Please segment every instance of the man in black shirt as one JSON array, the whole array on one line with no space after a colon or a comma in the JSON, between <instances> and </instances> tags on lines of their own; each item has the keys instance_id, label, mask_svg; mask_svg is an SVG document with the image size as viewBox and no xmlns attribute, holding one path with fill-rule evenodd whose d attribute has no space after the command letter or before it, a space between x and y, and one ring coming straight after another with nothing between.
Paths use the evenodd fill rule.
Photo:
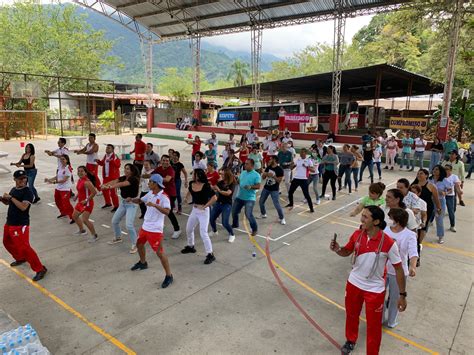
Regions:
<instances>
[{"instance_id":1,"label":"man in black shirt","mask_svg":"<svg viewBox=\"0 0 474 355\"><path fill-rule=\"evenodd\" d=\"M366 167L368 168L370 176L371 183L373 183L374 182L373 177L373 154L375 146L375 142L376 141L372 140L363 144L363 159L360 170L359 178L359 182L361 182L363 177L363 173Z\"/></svg>"},{"instance_id":2,"label":"man in black shirt","mask_svg":"<svg viewBox=\"0 0 474 355\"><path fill-rule=\"evenodd\" d=\"M260 218L267 218L265 203L268 197L271 196L274 206L277 211L280 220L280 224L285 225L286 223L284 216L283 211L279 202L279 185L284 175L283 169L277 164L278 158L277 156L270 156L269 164L262 175L262 179L266 179L264 187L261 193L259 203L261 214Z\"/></svg>"},{"instance_id":3,"label":"man in black shirt","mask_svg":"<svg viewBox=\"0 0 474 355\"><path fill-rule=\"evenodd\" d=\"M34 198L33 194L27 186L27 176L23 170L19 170L14 172L15 187L8 193L4 193L1 198L1 202L8 206L7 219L4 229L3 243L8 252L14 257L15 261L10 264L13 267L20 265L27 262L36 273L32 280L37 281L41 280L46 275L47 269L42 264L37 255L29 243L29 225L30 223L29 210Z\"/></svg>"}]
</instances>

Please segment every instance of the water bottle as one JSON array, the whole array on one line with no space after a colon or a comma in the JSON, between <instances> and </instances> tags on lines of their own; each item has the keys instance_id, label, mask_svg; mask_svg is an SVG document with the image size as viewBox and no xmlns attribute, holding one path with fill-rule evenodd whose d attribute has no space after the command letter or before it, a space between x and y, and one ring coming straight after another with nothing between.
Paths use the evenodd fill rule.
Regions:
<instances>
[{"instance_id":1,"label":"water bottle","mask_svg":"<svg viewBox=\"0 0 474 355\"><path fill-rule=\"evenodd\" d=\"M0 342L0 353L2 354L6 354L8 350L7 345L5 342Z\"/></svg>"}]
</instances>

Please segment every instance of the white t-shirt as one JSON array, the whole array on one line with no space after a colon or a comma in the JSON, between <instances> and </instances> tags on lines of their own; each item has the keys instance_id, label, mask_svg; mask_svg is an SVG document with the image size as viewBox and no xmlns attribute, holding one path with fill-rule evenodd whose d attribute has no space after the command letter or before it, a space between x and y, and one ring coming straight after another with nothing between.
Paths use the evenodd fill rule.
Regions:
<instances>
[{"instance_id":1,"label":"white t-shirt","mask_svg":"<svg viewBox=\"0 0 474 355\"><path fill-rule=\"evenodd\" d=\"M258 140L257 135L257 133L255 132L251 133L253 132L247 132L246 135L247 140L248 144L252 144L256 141Z\"/></svg>"},{"instance_id":2,"label":"white t-shirt","mask_svg":"<svg viewBox=\"0 0 474 355\"><path fill-rule=\"evenodd\" d=\"M282 139L282 143L287 143L291 141L292 141L294 140L290 137L285 137Z\"/></svg>"},{"instance_id":3,"label":"white t-shirt","mask_svg":"<svg viewBox=\"0 0 474 355\"><path fill-rule=\"evenodd\" d=\"M419 208L417 212L415 215L416 221L419 229L421 226L422 221L422 217L421 212L427 212L427 204L424 200L420 199L420 200L418 203Z\"/></svg>"},{"instance_id":4,"label":"white t-shirt","mask_svg":"<svg viewBox=\"0 0 474 355\"><path fill-rule=\"evenodd\" d=\"M268 141L268 145L267 154L270 156L274 156L278 154L279 145L277 141L270 141L269 143Z\"/></svg>"},{"instance_id":5,"label":"white t-shirt","mask_svg":"<svg viewBox=\"0 0 474 355\"><path fill-rule=\"evenodd\" d=\"M143 230L154 233L162 233L164 226L164 219L165 215L156 208L147 206L146 212L144 217L144 221L142 227ZM171 209L170 201L167 195L162 190L158 194L154 194L151 190L144 196L140 199L146 204L148 202L152 202L159 205L160 207Z\"/></svg>"},{"instance_id":6,"label":"white t-shirt","mask_svg":"<svg viewBox=\"0 0 474 355\"><path fill-rule=\"evenodd\" d=\"M415 151L420 152L424 152L426 147L427 141L423 139L417 138L414 140L415 144Z\"/></svg>"},{"instance_id":7,"label":"white t-shirt","mask_svg":"<svg viewBox=\"0 0 474 355\"><path fill-rule=\"evenodd\" d=\"M453 174L449 175L451 176L444 178L447 180L454 186L459 183L460 185L461 181L457 175ZM447 192L446 194L448 196L455 196L455 190L453 187L451 190L447 190L451 192Z\"/></svg>"},{"instance_id":8,"label":"white t-shirt","mask_svg":"<svg viewBox=\"0 0 474 355\"><path fill-rule=\"evenodd\" d=\"M309 175L309 168L314 166L313 161L309 158L302 159L301 157L297 159L295 164L296 166L295 168L294 179L307 179Z\"/></svg>"},{"instance_id":9,"label":"white t-shirt","mask_svg":"<svg viewBox=\"0 0 474 355\"><path fill-rule=\"evenodd\" d=\"M89 154L86 155L86 161L88 164L97 165L96 161L94 160L98 159L98 154L96 151L95 153ZM89 143L86 145L86 152L91 152L94 146L94 145Z\"/></svg>"},{"instance_id":10,"label":"white t-shirt","mask_svg":"<svg viewBox=\"0 0 474 355\"><path fill-rule=\"evenodd\" d=\"M235 150L236 150L236 143L235 139L229 139L228 143L230 148L230 149Z\"/></svg>"},{"instance_id":11,"label":"white t-shirt","mask_svg":"<svg viewBox=\"0 0 474 355\"><path fill-rule=\"evenodd\" d=\"M409 208L406 208L405 210L408 214L408 219L407 228L411 230L414 230L418 228L419 224L417 221L413 211ZM388 224L390 220L388 213L391 210L386 205L384 209L385 215L385 222Z\"/></svg>"},{"instance_id":12,"label":"white t-shirt","mask_svg":"<svg viewBox=\"0 0 474 355\"><path fill-rule=\"evenodd\" d=\"M410 191L409 190L406 196L404 196L403 201L407 208L411 209L411 210L420 208L419 205L422 200L421 198L412 192Z\"/></svg>"},{"instance_id":13,"label":"white t-shirt","mask_svg":"<svg viewBox=\"0 0 474 355\"><path fill-rule=\"evenodd\" d=\"M395 241L398 247L401 260L402 260L402 267L404 271L405 276L408 276L408 258L418 256L417 247L417 238L416 233L406 228L404 228L401 232L397 233L394 232L387 226L384 231L388 235ZM396 275L394 267L389 263L387 263L387 270L388 274L392 275Z\"/></svg>"},{"instance_id":14,"label":"white t-shirt","mask_svg":"<svg viewBox=\"0 0 474 355\"><path fill-rule=\"evenodd\" d=\"M203 160L198 161L196 160L195 160L192 166L192 168L193 170L200 169L206 170L207 168L206 162L205 164Z\"/></svg>"},{"instance_id":15,"label":"white t-shirt","mask_svg":"<svg viewBox=\"0 0 474 355\"><path fill-rule=\"evenodd\" d=\"M70 166L62 167L58 168L57 175L57 181L63 180L65 177L69 177L66 181L62 183L58 183L56 186L56 190L63 191L70 191L72 186L72 182L71 180L72 174L71 169L68 167Z\"/></svg>"},{"instance_id":16,"label":"white t-shirt","mask_svg":"<svg viewBox=\"0 0 474 355\"><path fill-rule=\"evenodd\" d=\"M59 147L55 150L51 152L56 156L57 156L58 168L59 169L60 169L62 164L61 165L60 156L65 155L69 155L69 151L67 147L66 148L65 146L61 148Z\"/></svg>"},{"instance_id":17,"label":"white t-shirt","mask_svg":"<svg viewBox=\"0 0 474 355\"><path fill-rule=\"evenodd\" d=\"M381 162L382 154L382 148L380 147L376 147L373 152L373 162Z\"/></svg>"}]
</instances>

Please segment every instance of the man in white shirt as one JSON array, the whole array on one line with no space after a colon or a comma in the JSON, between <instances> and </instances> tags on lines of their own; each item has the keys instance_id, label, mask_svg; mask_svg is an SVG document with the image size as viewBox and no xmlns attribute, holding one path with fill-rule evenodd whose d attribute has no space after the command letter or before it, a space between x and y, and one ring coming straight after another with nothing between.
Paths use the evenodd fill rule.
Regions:
<instances>
[{"instance_id":1,"label":"man in white shirt","mask_svg":"<svg viewBox=\"0 0 474 355\"><path fill-rule=\"evenodd\" d=\"M215 133L213 131L211 134L211 138L207 139L205 142L206 145L213 144L213 148L215 151L217 157L217 155L218 140Z\"/></svg>"},{"instance_id":2,"label":"man in white shirt","mask_svg":"<svg viewBox=\"0 0 474 355\"><path fill-rule=\"evenodd\" d=\"M128 198L131 202L138 203L142 202L146 204L147 208L144 218L144 221L139 233L138 239L136 243L140 259L131 269L131 271L148 269L148 265L146 259L146 254L145 243L148 242L159 258L166 274L165 278L162 284L162 288L167 288L173 281L168 259L164 252L162 245L164 224L164 217L171 211L171 204L169 198L163 191L164 187L162 175L157 174L152 174L149 180L149 186L150 190L146 195L141 198Z\"/></svg>"},{"instance_id":3,"label":"man in white shirt","mask_svg":"<svg viewBox=\"0 0 474 355\"><path fill-rule=\"evenodd\" d=\"M250 131L246 133L247 144L250 145L251 145L257 142L258 140L258 136L256 132L255 133L255 128L253 125L250 127Z\"/></svg>"},{"instance_id":4,"label":"man in white shirt","mask_svg":"<svg viewBox=\"0 0 474 355\"><path fill-rule=\"evenodd\" d=\"M425 149L427 144L427 140L424 140L424 135L421 131L419 135L414 141L415 148L414 157L412 161L412 169L410 170L414 170L415 166L415 161L419 161L419 165L418 163L420 169L423 168L423 161Z\"/></svg>"},{"instance_id":5,"label":"man in white shirt","mask_svg":"<svg viewBox=\"0 0 474 355\"><path fill-rule=\"evenodd\" d=\"M288 192L289 203L285 207L293 208L293 195L297 188L300 187L307 202L310 212L313 213L314 211L312 200L308 190L308 178L310 171L315 171L314 165L312 159L307 157L307 152L304 147L300 152L300 156L292 166L295 170L293 178L290 185L289 194Z\"/></svg>"},{"instance_id":6,"label":"man in white shirt","mask_svg":"<svg viewBox=\"0 0 474 355\"><path fill-rule=\"evenodd\" d=\"M61 136L58 140L57 145L58 143L58 148L52 151L49 150L45 150L45 153L50 156L53 156L57 158L58 168L58 170L61 166L60 156L64 155L69 155L69 151L67 147L66 146L66 139L62 137Z\"/></svg>"}]
</instances>

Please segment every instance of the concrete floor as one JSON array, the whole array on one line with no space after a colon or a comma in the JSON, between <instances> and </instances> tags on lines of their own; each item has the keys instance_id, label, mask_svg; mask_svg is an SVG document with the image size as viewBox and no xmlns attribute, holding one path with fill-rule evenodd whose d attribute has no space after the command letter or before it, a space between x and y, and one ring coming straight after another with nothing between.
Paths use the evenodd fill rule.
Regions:
<instances>
[{"instance_id":1,"label":"concrete floor","mask_svg":"<svg viewBox=\"0 0 474 355\"><path fill-rule=\"evenodd\" d=\"M169 239L172 229L167 220L165 246L176 282L166 290L159 289L164 274L157 258L148 250L149 270L132 272L128 269L136 262L137 256L128 254L129 243L111 246L106 243L112 236L110 212L96 208L92 216L101 240L95 244L87 243L86 238L71 236L75 230L64 220L55 220L58 212L54 206L52 186L42 183L44 176L54 176L56 161L40 152L54 147L56 138L45 141L35 141L39 171L37 185L42 201L31 209L31 242L50 272L41 283L43 293L4 265L0 265L0 308L11 315L22 324L31 323L38 331L42 341L54 354L119 354L121 346L139 354L170 353L224 354L231 353L337 354L335 347L316 331L290 302L277 283L264 256L257 251L257 258L251 257L255 249L244 232L238 232L236 242L230 245L223 230L212 240L217 261L211 265L203 265L205 255L201 240L197 238L197 255L182 255L179 250L186 244L184 233L178 241ZM459 207L457 214L457 233L446 232L446 243L442 246L437 245L432 231L428 234L418 275L408 283L408 310L400 316L400 325L391 332L383 333L382 354L408 354L437 353L469 354L474 346L473 337L474 302L471 293L473 279L474 247L472 240L474 192L473 183L469 180L464 188L467 207ZM338 306L344 304L344 287L350 268L350 261L336 256L327 249L332 235L336 231L340 242L346 241L359 222L348 215L354 205L346 206L368 192L366 181L356 194L339 194L337 201L323 201L314 214L307 213L303 205L286 214L287 226L275 224L277 216L271 202L267 202L269 218L259 222L259 233L266 236L271 226L271 257L281 266L279 273L285 285L311 317L329 334L339 342L343 343L345 314ZM21 154L18 141L0 143L1 149L11 154L11 161L15 161ZM384 182L392 186L399 177L413 178L413 173L384 171ZM103 153L102 143L134 142L132 136L103 136L98 138ZM185 166L190 167L190 153L182 142L168 141L170 147L181 150ZM7 192L13 183L9 174L0 174L0 192ZM359 343L355 354L365 353L365 324L361 322ZM0 258L9 263L12 257L1 247ZM72 155L73 166L83 162L84 157ZM32 271L25 265L17 269L31 277ZM184 232L187 216L177 217ZM0 211L0 220L5 220L6 210L4 206ZM54 296L65 302L62 306L54 301ZM256 238L259 245L264 247L264 238ZM102 206L102 197L97 197L96 206ZM298 190L295 201L301 201L301 194ZM101 331L113 337L109 341ZM281 267L294 278L287 277ZM137 229L142 223L136 218Z\"/></svg>"}]
</instances>

